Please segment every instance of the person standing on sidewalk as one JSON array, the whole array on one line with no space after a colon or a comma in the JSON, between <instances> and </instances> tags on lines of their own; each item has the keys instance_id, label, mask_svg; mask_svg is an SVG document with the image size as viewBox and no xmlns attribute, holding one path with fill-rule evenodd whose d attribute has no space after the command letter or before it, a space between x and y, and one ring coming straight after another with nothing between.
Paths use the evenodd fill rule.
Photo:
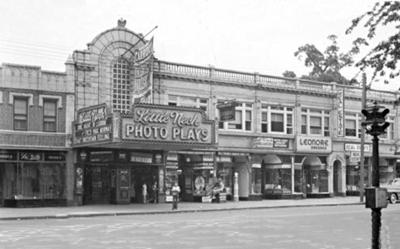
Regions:
<instances>
[{"instance_id":1,"label":"person standing on sidewalk","mask_svg":"<svg viewBox=\"0 0 400 249\"><path fill-rule=\"evenodd\" d=\"M142 188L143 202L143 203L147 203L147 184L145 183L143 183Z\"/></svg>"},{"instance_id":2,"label":"person standing on sidewalk","mask_svg":"<svg viewBox=\"0 0 400 249\"><path fill-rule=\"evenodd\" d=\"M181 191L181 190L177 182L175 182L171 190L173 197L173 203L172 210L177 210L178 208L179 195Z\"/></svg>"}]
</instances>

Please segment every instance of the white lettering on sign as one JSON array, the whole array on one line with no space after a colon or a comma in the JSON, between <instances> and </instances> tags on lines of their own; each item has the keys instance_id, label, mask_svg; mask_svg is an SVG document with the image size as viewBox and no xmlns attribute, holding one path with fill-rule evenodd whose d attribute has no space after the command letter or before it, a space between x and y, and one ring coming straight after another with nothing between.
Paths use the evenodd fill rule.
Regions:
<instances>
[{"instance_id":1,"label":"white lettering on sign","mask_svg":"<svg viewBox=\"0 0 400 249\"><path fill-rule=\"evenodd\" d=\"M123 139L128 139L152 141L164 141L198 143L213 143L213 130L215 127L212 121L202 121L202 112L189 110L176 110L173 108L165 108L147 107L147 108L136 106L134 109L133 119L127 117L122 119Z\"/></svg>"}]
</instances>

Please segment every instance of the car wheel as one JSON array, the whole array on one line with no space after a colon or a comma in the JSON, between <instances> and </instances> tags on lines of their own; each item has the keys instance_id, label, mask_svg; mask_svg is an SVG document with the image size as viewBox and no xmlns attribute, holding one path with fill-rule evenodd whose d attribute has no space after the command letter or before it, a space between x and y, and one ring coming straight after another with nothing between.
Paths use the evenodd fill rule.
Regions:
<instances>
[{"instance_id":1,"label":"car wheel","mask_svg":"<svg viewBox=\"0 0 400 249\"><path fill-rule=\"evenodd\" d=\"M390 201L393 205L394 204L397 202L397 195L395 193L391 193L390 196Z\"/></svg>"}]
</instances>

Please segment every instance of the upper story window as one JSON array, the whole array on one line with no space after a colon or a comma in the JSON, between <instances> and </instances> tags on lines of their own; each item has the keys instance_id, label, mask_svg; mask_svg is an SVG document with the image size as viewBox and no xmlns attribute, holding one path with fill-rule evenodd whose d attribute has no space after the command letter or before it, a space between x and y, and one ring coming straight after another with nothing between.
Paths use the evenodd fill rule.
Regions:
<instances>
[{"instance_id":1,"label":"upper story window","mask_svg":"<svg viewBox=\"0 0 400 249\"><path fill-rule=\"evenodd\" d=\"M57 100L55 99L44 99L43 102L43 131L50 132L55 132L56 130L57 116Z\"/></svg>"},{"instance_id":2,"label":"upper story window","mask_svg":"<svg viewBox=\"0 0 400 249\"><path fill-rule=\"evenodd\" d=\"M118 58L112 66L112 105L114 111L127 112L129 111L131 106L130 81L130 71L128 62L122 58Z\"/></svg>"},{"instance_id":3,"label":"upper story window","mask_svg":"<svg viewBox=\"0 0 400 249\"><path fill-rule=\"evenodd\" d=\"M226 122L219 122L219 129L229 130L246 131L252 131L252 121L253 105L250 103L240 103L235 109L235 120ZM218 115L218 119L219 117L219 110L217 111Z\"/></svg>"},{"instance_id":4,"label":"upper story window","mask_svg":"<svg viewBox=\"0 0 400 249\"><path fill-rule=\"evenodd\" d=\"M359 138L361 135L361 115L358 113L352 113L349 112L345 113L345 136L348 137L352 137Z\"/></svg>"},{"instance_id":5,"label":"upper story window","mask_svg":"<svg viewBox=\"0 0 400 249\"><path fill-rule=\"evenodd\" d=\"M289 134L293 134L293 108L289 107L276 106L272 106L264 104L262 104L261 117L261 132L266 133L274 133Z\"/></svg>"},{"instance_id":6,"label":"upper story window","mask_svg":"<svg viewBox=\"0 0 400 249\"><path fill-rule=\"evenodd\" d=\"M207 113L208 111L208 99L206 98L197 97L185 96L168 95L168 105L171 106L179 106L192 107L199 108L203 110Z\"/></svg>"},{"instance_id":7,"label":"upper story window","mask_svg":"<svg viewBox=\"0 0 400 249\"><path fill-rule=\"evenodd\" d=\"M330 119L329 115L330 115L329 111L319 110L321 109L302 108L301 121L301 133L304 134L311 135L330 136Z\"/></svg>"},{"instance_id":8,"label":"upper story window","mask_svg":"<svg viewBox=\"0 0 400 249\"><path fill-rule=\"evenodd\" d=\"M14 130L27 130L28 110L28 98L24 97L14 97L14 101L13 105L14 109L13 113L14 123Z\"/></svg>"},{"instance_id":9,"label":"upper story window","mask_svg":"<svg viewBox=\"0 0 400 249\"><path fill-rule=\"evenodd\" d=\"M390 116L386 117L386 122L389 122L390 124L388 128L387 128L385 133L380 136L383 139L389 140L393 140L394 138L394 129L395 121L394 123L395 117L393 116Z\"/></svg>"}]
</instances>

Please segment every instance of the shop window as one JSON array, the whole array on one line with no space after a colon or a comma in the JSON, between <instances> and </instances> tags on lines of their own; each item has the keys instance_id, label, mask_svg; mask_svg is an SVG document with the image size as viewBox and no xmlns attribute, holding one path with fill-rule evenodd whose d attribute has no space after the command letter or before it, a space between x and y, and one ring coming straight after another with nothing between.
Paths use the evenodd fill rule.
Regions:
<instances>
[{"instance_id":1,"label":"shop window","mask_svg":"<svg viewBox=\"0 0 400 249\"><path fill-rule=\"evenodd\" d=\"M328 170L314 169L314 167L305 167L309 168L305 170L306 181L306 185L307 193L321 193L328 192Z\"/></svg>"},{"instance_id":2,"label":"shop window","mask_svg":"<svg viewBox=\"0 0 400 249\"><path fill-rule=\"evenodd\" d=\"M43 130L47 132L55 132L56 130L57 110L57 100L51 99L44 99L43 104Z\"/></svg>"},{"instance_id":3,"label":"shop window","mask_svg":"<svg viewBox=\"0 0 400 249\"><path fill-rule=\"evenodd\" d=\"M14 97L14 130L27 130L28 108L28 99L24 97Z\"/></svg>"},{"instance_id":4,"label":"shop window","mask_svg":"<svg viewBox=\"0 0 400 249\"><path fill-rule=\"evenodd\" d=\"M301 122L302 120L301 133L304 134L317 135L328 136L330 135L329 118L329 112L315 109L302 108Z\"/></svg>"},{"instance_id":5,"label":"shop window","mask_svg":"<svg viewBox=\"0 0 400 249\"><path fill-rule=\"evenodd\" d=\"M228 130L247 131L251 131L252 129L252 104L246 103L241 103L236 107L235 112L235 120L226 122L219 122L219 128L222 129ZM219 118L219 109L217 112Z\"/></svg>"},{"instance_id":6,"label":"shop window","mask_svg":"<svg viewBox=\"0 0 400 249\"><path fill-rule=\"evenodd\" d=\"M265 173L265 181L264 192L267 194L290 194L291 192L291 169L271 169L267 167L266 166Z\"/></svg>"},{"instance_id":7,"label":"shop window","mask_svg":"<svg viewBox=\"0 0 400 249\"><path fill-rule=\"evenodd\" d=\"M292 117L293 109L288 107L276 106L270 106L266 104L262 104L261 119L261 132L266 133L293 134L293 119Z\"/></svg>"},{"instance_id":8,"label":"shop window","mask_svg":"<svg viewBox=\"0 0 400 249\"><path fill-rule=\"evenodd\" d=\"M118 58L112 66L112 78L113 98L112 102L114 111L127 112L130 110L131 103L130 100L130 73L129 64L126 60L122 58Z\"/></svg>"},{"instance_id":9,"label":"shop window","mask_svg":"<svg viewBox=\"0 0 400 249\"><path fill-rule=\"evenodd\" d=\"M25 198L48 199L58 199L65 198L64 190L65 186L64 180L65 176L65 165L60 163L49 164L47 163L9 163L5 164L0 164L0 167L3 167L3 173L4 198Z\"/></svg>"},{"instance_id":10,"label":"shop window","mask_svg":"<svg viewBox=\"0 0 400 249\"><path fill-rule=\"evenodd\" d=\"M261 191L262 185L261 187L262 177L261 168L252 168L252 175L251 192L253 194L259 194L263 193Z\"/></svg>"}]
</instances>

